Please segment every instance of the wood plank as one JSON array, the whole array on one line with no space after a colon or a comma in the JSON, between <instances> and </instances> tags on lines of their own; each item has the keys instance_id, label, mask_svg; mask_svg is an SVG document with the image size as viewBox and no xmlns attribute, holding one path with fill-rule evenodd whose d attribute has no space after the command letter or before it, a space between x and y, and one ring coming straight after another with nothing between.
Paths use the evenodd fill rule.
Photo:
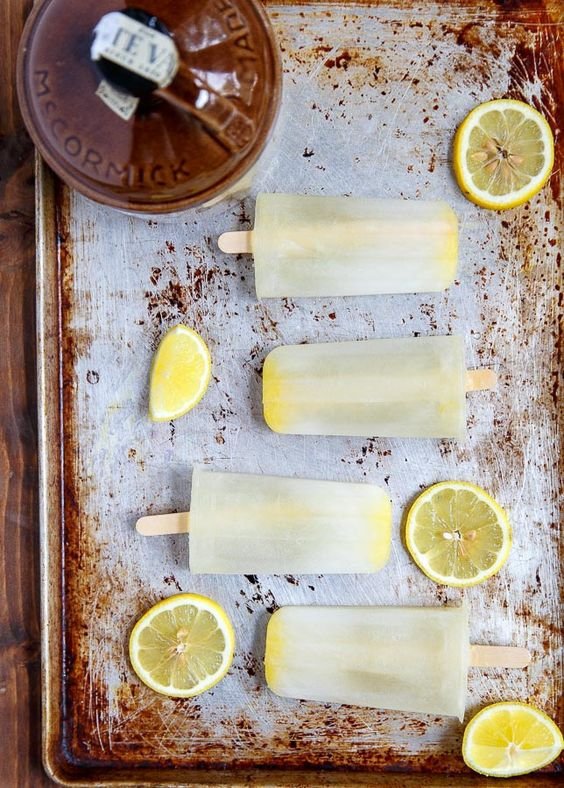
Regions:
<instances>
[{"instance_id":1,"label":"wood plank","mask_svg":"<svg viewBox=\"0 0 564 788\"><path fill-rule=\"evenodd\" d=\"M3 744L0 762L0 786L40 786L52 784L43 772L40 761L39 565L38 554L35 330L34 159L33 147L24 129L17 105L15 86L15 62L19 37L31 4L31 0L4 0L0 9L0 103L0 270L0 375L3 391L0 401L0 732Z\"/></svg>"},{"instance_id":2,"label":"wood plank","mask_svg":"<svg viewBox=\"0 0 564 788\"><path fill-rule=\"evenodd\" d=\"M38 571L37 532L35 381L34 302L32 154L31 147L23 132L14 97L13 66L17 41L24 16L31 4L30 0L4 0L0 9L0 50L4 55L0 80L0 216L0 370L5 391L0 400L0 730L5 744L0 761L0 786L49 785L39 765L39 722L38 597L36 588ZM404 774L385 777L386 784L412 785L411 777ZM469 785L481 780L474 775L460 775L456 780L459 785ZM534 775L519 785L540 785L543 776ZM342 778L338 775L318 777L320 786ZM263 780L278 780L276 775L263 776ZM440 784L453 784L448 776ZM314 776L303 779L313 785ZM357 782L367 784L362 774Z\"/></svg>"}]
</instances>

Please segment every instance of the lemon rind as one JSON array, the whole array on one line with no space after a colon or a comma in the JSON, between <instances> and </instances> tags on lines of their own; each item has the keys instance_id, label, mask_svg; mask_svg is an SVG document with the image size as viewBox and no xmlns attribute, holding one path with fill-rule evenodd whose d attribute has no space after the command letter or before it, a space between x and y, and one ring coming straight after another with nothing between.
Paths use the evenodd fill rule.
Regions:
<instances>
[{"instance_id":1,"label":"lemon rind","mask_svg":"<svg viewBox=\"0 0 564 788\"><path fill-rule=\"evenodd\" d=\"M530 704L518 701L503 701L486 706L474 715L467 724L464 732L462 744L462 756L465 763L472 770L482 775L490 777L514 777L529 774L548 765L558 757L564 748L564 737L555 722L542 710ZM468 749L471 745L471 738L474 732L477 718L484 718L490 715L494 709L503 707L506 711L516 707L524 708L534 717L545 724L547 728L555 734L555 742L551 756L529 769L504 771L499 769L493 770L486 770L475 763L468 753Z\"/></svg>"},{"instance_id":2,"label":"lemon rind","mask_svg":"<svg viewBox=\"0 0 564 788\"><path fill-rule=\"evenodd\" d=\"M437 482L425 489L416 499L409 510L406 521L405 534L406 545L411 556L415 563L426 576L438 584L458 588L468 588L478 585L487 580L499 571L507 561L510 554L513 540L511 525L507 514L497 501L482 488L470 482L458 481ZM438 489L469 490L487 503L496 513L500 524L504 532L504 545L498 556L498 560L489 568L467 580L462 580L453 576L440 575L435 572L423 561L413 539L412 528L416 522L418 509L431 498Z\"/></svg>"},{"instance_id":3,"label":"lemon rind","mask_svg":"<svg viewBox=\"0 0 564 788\"><path fill-rule=\"evenodd\" d=\"M180 418L197 406L207 392L211 378L212 367L210 351L205 341L199 333L184 324L178 324L168 330L162 338L152 360L149 378L149 418L154 422L159 423L166 422ZM195 339L195 344L205 363L206 374L200 381L198 394L184 406L176 411L161 412L153 405L151 394L153 386L153 374L161 349L170 336L176 333L189 335Z\"/></svg>"},{"instance_id":4,"label":"lemon rind","mask_svg":"<svg viewBox=\"0 0 564 788\"><path fill-rule=\"evenodd\" d=\"M550 126L544 117L533 107L525 102L512 99L497 99L480 104L469 112L458 128L455 134L453 146L453 167L458 184L465 197L480 207L496 210L508 210L519 206L527 202L543 188L550 177L554 163L554 137ZM477 120L493 106L518 109L526 108L523 114L536 119L541 130L547 158L544 170L526 186L512 194L509 200L506 194L496 199L486 191L476 187L468 177L466 169L463 165L465 148L467 144L469 135Z\"/></svg>"},{"instance_id":5,"label":"lemon rind","mask_svg":"<svg viewBox=\"0 0 564 788\"><path fill-rule=\"evenodd\" d=\"M140 680L151 689L158 693L169 697L182 698L194 697L214 687L224 678L232 664L235 645L235 633L231 622L225 610L213 599L196 593L181 593L160 601L147 610L136 623L131 632L129 640L129 658L134 671ZM214 615L225 637L226 643L222 668L207 680L203 680L190 689L182 690L158 683L153 680L150 673L143 668L139 663L135 646L137 639L137 634L149 624L153 618L164 610L171 610L183 604L193 604L202 610L206 610Z\"/></svg>"}]
</instances>

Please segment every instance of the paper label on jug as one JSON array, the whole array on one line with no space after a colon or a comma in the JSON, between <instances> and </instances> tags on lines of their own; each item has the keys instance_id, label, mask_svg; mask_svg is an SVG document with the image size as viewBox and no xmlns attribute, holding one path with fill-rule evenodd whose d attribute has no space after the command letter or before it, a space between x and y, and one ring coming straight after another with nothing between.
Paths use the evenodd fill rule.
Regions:
<instances>
[{"instance_id":1,"label":"paper label on jug","mask_svg":"<svg viewBox=\"0 0 564 788\"><path fill-rule=\"evenodd\" d=\"M118 89L105 80L102 80L98 86L96 94L108 107L124 120L129 120L134 114L140 100L127 92Z\"/></svg>"},{"instance_id":2,"label":"paper label on jug","mask_svg":"<svg viewBox=\"0 0 564 788\"><path fill-rule=\"evenodd\" d=\"M178 70L179 64L178 52L172 39L167 35L151 28L119 12L112 12L103 16L95 27L94 41L91 48L91 56L93 60L106 59L142 77L155 83L162 88L167 87L172 81Z\"/></svg>"}]
</instances>

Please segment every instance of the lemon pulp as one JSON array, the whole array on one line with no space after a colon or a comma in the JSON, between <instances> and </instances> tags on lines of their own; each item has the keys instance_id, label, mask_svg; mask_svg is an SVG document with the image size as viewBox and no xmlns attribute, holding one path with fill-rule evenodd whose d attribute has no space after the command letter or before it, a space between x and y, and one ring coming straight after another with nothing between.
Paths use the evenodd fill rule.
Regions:
<instances>
[{"instance_id":1,"label":"lemon pulp","mask_svg":"<svg viewBox=\"0 0 564 788\"><path fill-rule=\"evenodd\" d=\"M511 527L503 508L481 488L468 482L449 481L434 485L422 493L416 500L409 511L406 524L406 544L414 560L426 575L437 583L460 587L475 585L485 580L498 571L508 558L512 540Z\"/></svg>"},{"instance_id":2,"label":"lemon pulp","mask_svg":"<svg viewBox=\"0 0 564 788\"><path fill-rule=\"evenodd\" d=\"M557 757L564 747L564 742L561 732L555 724L545 713L533 706L516 702L504 702L491 705L483 709L468 723L464 735L462 749L463 758L468 766L479 773L496 777L507 777L525 774L545 766Z\"/></svg>"},{"instance_id":3,"label":"lemon pulp","mask_svg":"<svg viewBox=\"0 0 564 788\"><path fill-rule=\"evenodd\" d=\"M470 200L483 207L497 209L513 208L527 201L540 190L550 175L554 159L554 142L550 127L544 117L530 105L520 101L508 99L501 99L484 103L472 110L457 130L454 143L454 170L460 188Z\"/></svg>"},{"instance_id":4,"label":"lemon pulp","mask_svg":"<svg viewBox=\"0 0 564 788\"><path fill-rule=\"evenodd\" d=\"M154 356L150 375L149 414L152 421L168 421L182 416L198 404L206 392L211 376L211 360L208 348L200 335L192 329L180 324L169 330L162 340Z\"/></svg>"},{"instance_id":5,"label":"lemon pulp","mask_svg":"<svg viewBox=\"0 0 564 788\"><path fill-rule=\"evenodd\" d=\"M175 697L191 697L212 688L224 677L232 661L235 642L233 628L224 610L214 600L195 594L179 594L158 603L145 613L132 630L129 645L130 660L137 675L148 686L160 693Z\"/></svg>"}]
</instances>

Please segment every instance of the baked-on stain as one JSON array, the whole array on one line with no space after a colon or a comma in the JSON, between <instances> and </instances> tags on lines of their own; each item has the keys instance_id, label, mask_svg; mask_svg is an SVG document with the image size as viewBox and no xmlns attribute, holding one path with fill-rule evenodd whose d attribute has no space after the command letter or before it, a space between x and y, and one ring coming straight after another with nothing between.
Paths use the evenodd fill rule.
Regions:
<instances>
[{"instance_id":1,"label":"baked-on stain","mask_svg":"<svg viewBox=\"0 0 564 788\"><path fill-rule=\"evenodd\" d=\"M183 261L176 254L172 260L163 256L159 266L152 266L149 275L149 281L152 288L146 290L145 295L148 315L154 330L153 338L154 342L162 336L162 327L186 318L197 331L203 320L203 312L197 303L206 300L212 282L219 280L218 289L222 289L221 280L236 277L236 273L224 265L207 264L203 261L207 253L200 247L193 246L184 248Z\"/></svg>"},{"instance_id":2,"label":"baked-on stain","mask_svg":"<svg viewBox=\"0 0 564 788\"><path fill-rule=\"evenodd\" d=\"M182 586L173 574L164 577L163 580L167 586L174 586L178 592L182 592L183 590Z\"/></svg>"},{"instance_id":3,"label":"baked-on stain","mask_svg":"<svg viewBox=\"0 0 564 788\"><path fill-rule=\"evenodd\" d=\"M96 532L95 518L85 516L90 480L86 478L81 459L76 396L77 381L75 367L76 361L88 354L93 338L83 332L73 329L72 324L75 306L72 297L75 266L74 251L70 236L70 199L68 189L57 182L56 188L57 251L60 282L59 296L62 344L61 353L62 376L63 450L63 503L64 509L63 532L64 555L67 568L62 579L62 590L66 616L62 619L63 663L60 667L66 683L61 703L64 725L65 748L71 763L75 762L76 756L91 739L88 716L83 711L84 678L88 673L89 665L84 659L84 640L89 627L83 617L85 600L96 599L96 610L102 610L112 603L107 595L96 590L96 577L91 561L95 560L88 552L89 533ZM103 688L98 688L98 699L103 708L108 705ZM120 584L117 578L114 591L119 594Z\"/></svg>"},{"instance_id":4,"label":"baked-on stain","mask_svg":"<svg viewBox=\"0 0 564 788\"><path fill-rule=\"evenodd\" d=\"M324 66L330 69L333 68L342 69L346 71L352 58L351 54L347 51L343 51L334 58L329 58L324 61Z\"/></svg>"}]
</instances>

